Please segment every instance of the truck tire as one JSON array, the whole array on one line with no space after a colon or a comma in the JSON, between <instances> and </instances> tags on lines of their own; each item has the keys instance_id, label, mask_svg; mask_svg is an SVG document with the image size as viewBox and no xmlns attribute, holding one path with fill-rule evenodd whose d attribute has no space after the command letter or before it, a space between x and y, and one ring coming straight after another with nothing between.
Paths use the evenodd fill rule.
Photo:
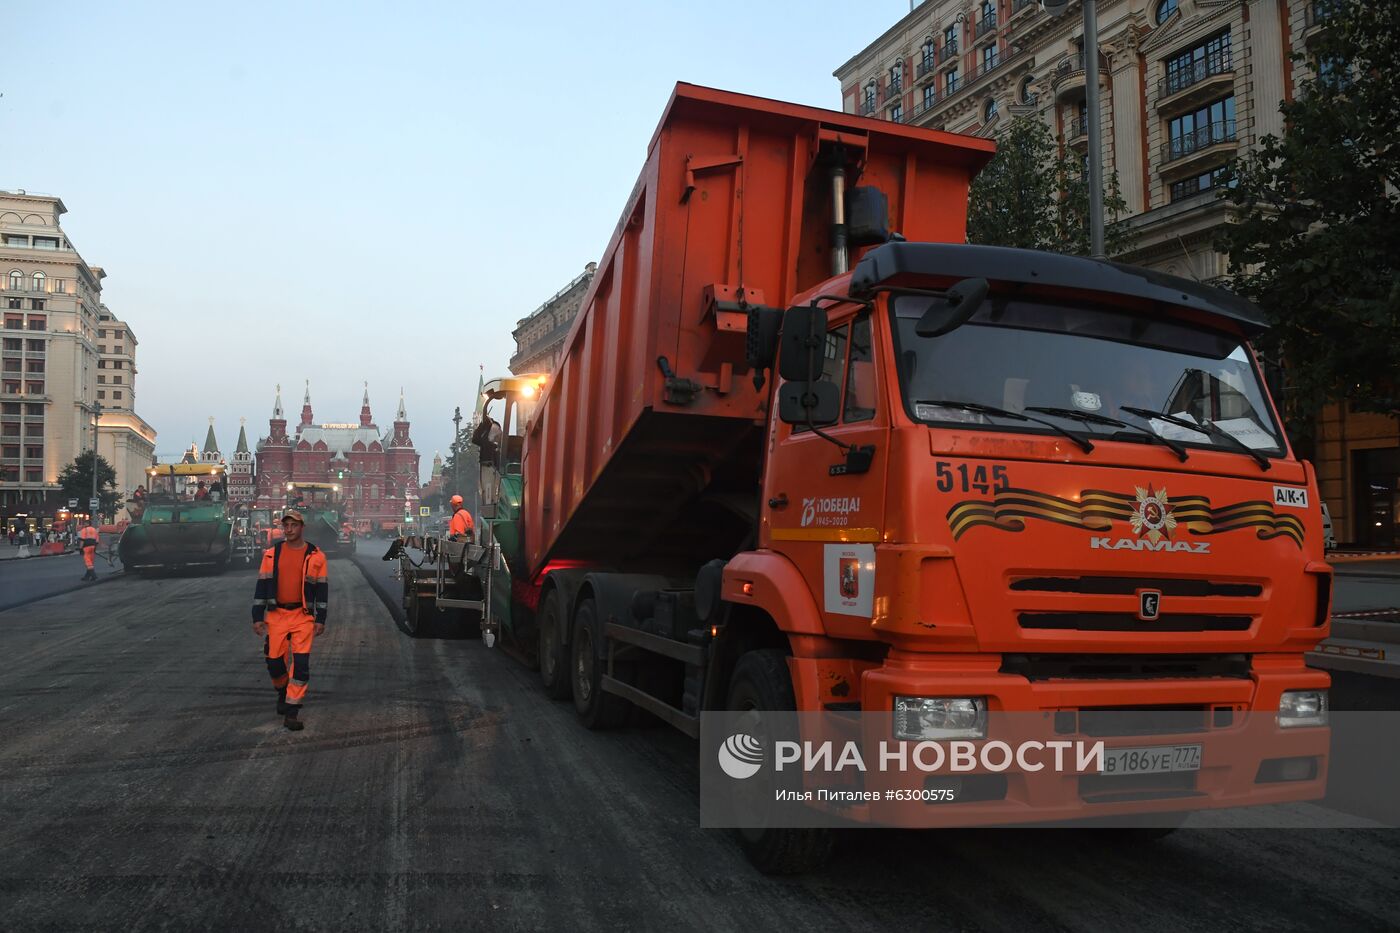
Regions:
<instances>
[{"instance_id":1,"label":"truck tire","mask_svg":"<svg viewBox=\"0 0 1400 933\"><path fill-rule=\"evenodd\" d=\"M602 676L606 666L603 635L594 600L590 597L580 601L574 616L571 650L570 680L575 708L580 722L589 730L611 729L622 725L627 720L630 705L620 697L602 691Z\"/></svg>"},{"instance_id":2,"label":"truck tire","mask_svg":"<svg viewBox=\"0 0 1400 933\"><path fill-rule=\"evenodd\" d=\"M561 612L561 598L557 588L551 588L543 600L537 620L539 638L538 655L540 679L546 695L555 700L569 699L571 694L571 683L569 659L561 638L562 630L559 619Z\"/></svg>"},{"instance_id":3,"label":"truck tire","mask_svg":"<svg viewBox=\"0 0 1400 933\"><path fill-rule=\"evenodd\" d=\"M820 868L830 857L834 842L834 832L824 828L743 828L736 830L739 844L752 864L764 874L783 875L800 874ZM727 708L733 711L795 711L796 703L785 655L778 650L762 649L745 653L738 660L730 681ZM771 800L773 795L766 785L751 788L755 793Z\"/></svg>"}]
</instances>

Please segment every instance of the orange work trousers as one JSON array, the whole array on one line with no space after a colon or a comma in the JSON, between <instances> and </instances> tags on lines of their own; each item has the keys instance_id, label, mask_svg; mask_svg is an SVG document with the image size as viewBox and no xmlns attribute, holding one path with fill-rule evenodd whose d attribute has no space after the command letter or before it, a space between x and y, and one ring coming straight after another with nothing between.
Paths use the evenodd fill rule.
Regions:
<instances>
[{"instance_id":1,"label":"orange work trousers","mask_svg":"<svg viewBox=\"0 0 1400 933\"><path fill-rule=\"evenodd\" d=\"M95 560L96 546L84 545L82 548L82 555L86 569L90 571L95 569Z\"/></svg>"},{"instance_id":2,"label":"orange work trousers","mask_svg":"<svg viewBox=\"0 0 1400 933\"><path fill-rule=\"evenodd\" d=\"M286 687L286 704L299 706L304 702L309 678L309 656L314 638L315 618L301 609L289 610L273 608L264 615L268 631L265 646L266 663L274 686L279 689Z\"/></svg>"}]
</instances>

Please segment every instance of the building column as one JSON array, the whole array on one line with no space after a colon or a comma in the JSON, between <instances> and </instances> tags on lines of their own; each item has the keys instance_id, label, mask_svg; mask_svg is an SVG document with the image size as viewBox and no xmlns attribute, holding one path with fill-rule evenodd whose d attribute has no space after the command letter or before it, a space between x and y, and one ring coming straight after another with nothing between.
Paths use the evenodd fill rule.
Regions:
<instances>
[{"instance_id":1,"label":"building column","mask_svg":"<svg viewBox=\"0 0 1400 933\"><path fill-rule=\"evenodd\" d=\"M1117 171L1121 194L1130 215L1140 212L1144 199L1143 167L1138 156L1142 148L1144 104L1138 66L1138 39L1130 31L1115 37L1106 44L1110 57L1110 106L1113 114L1112 129L1112 149L1115 154L1114 167Z\"/></svg>"},{"instance_id":2,"label":"building column","mask_svg":"<svg viewBox=\"0 0 1400 933\"><path fill-rule=\"evenodd\" d=\"M1248 0L1248 41L1232 41L1233 62L1237 73L1247 68L1252 108L1237 108L1237 119L1252 111L1254 142L1266 135L1282 137L1285 125L1278 106L1285 98L1285 63L1292 50L1284 48L1285 21L1281 15L1279 0ZM1242 144L1244 134L1240 132Z\"/></svg>"}]
</instances>

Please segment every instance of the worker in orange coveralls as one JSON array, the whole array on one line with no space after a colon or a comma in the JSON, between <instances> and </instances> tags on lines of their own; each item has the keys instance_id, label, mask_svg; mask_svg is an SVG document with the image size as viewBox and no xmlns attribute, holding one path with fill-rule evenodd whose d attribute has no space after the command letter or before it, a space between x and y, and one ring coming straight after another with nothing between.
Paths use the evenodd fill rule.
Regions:
<instances>
[{"instance_id":1,"label":"worker in orange coveralls","mask_svg":"<svg viewBox=\"0 0 1400 933\"><path fill-rule=\"evenodd\" d=\"M453 540L464 538L471 540L474 536L474 523L469 511L463 507L463 498L459 495L453 495L450 500L450 505L453 511L449 527L449 538Z\"/></svg>"},{"instance_id":2,"label":"worker in orange coveralls","mask_svg":"<svg viewBox=\"0 0 1400 933\"><path fill-rule=\"evenodd\" d=\"M283 540L264 551L252 608L253 628L257 634L265 636L264 653L268 670L278 695L277 710L288 730L299 731L305 726L298 716L306 694L309 677L309 656L314 638L324 632L328 602L327 566L324 552L303 538L304 518L298 510L288 509L282 517Z\"/></svg>"},{"instance_id":3,"label":"worker in orange coveralls","mask_svg":"<svg viewBox=\"0 0 1400 933\"><path fill-rule=\"evenodd\" d=\"M95 571L95 556L99 543L99 532L89 519L79 533L80 544L86 571L81 580L86 581L94 581L98 579Z\"/></svg>"}]
</instances>

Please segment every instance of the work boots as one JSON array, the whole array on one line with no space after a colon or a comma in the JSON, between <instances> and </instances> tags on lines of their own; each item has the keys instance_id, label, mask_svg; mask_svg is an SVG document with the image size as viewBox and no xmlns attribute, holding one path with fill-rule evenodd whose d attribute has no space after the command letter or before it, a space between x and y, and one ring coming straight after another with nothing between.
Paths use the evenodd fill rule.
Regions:
<instances>
[{"instance_id":1,"label":"work boots","mask_svg":"<svg viewBox=\"0 0 1400 933\"><path fill-rule=\"evenodd\" d=\"M298 717L300 708L298 705L287 705L287 711L284 717L283 723L285 728L291 731L301 731L304 727L304 723L300 721Z\"/></svg>"}]
</instances>

